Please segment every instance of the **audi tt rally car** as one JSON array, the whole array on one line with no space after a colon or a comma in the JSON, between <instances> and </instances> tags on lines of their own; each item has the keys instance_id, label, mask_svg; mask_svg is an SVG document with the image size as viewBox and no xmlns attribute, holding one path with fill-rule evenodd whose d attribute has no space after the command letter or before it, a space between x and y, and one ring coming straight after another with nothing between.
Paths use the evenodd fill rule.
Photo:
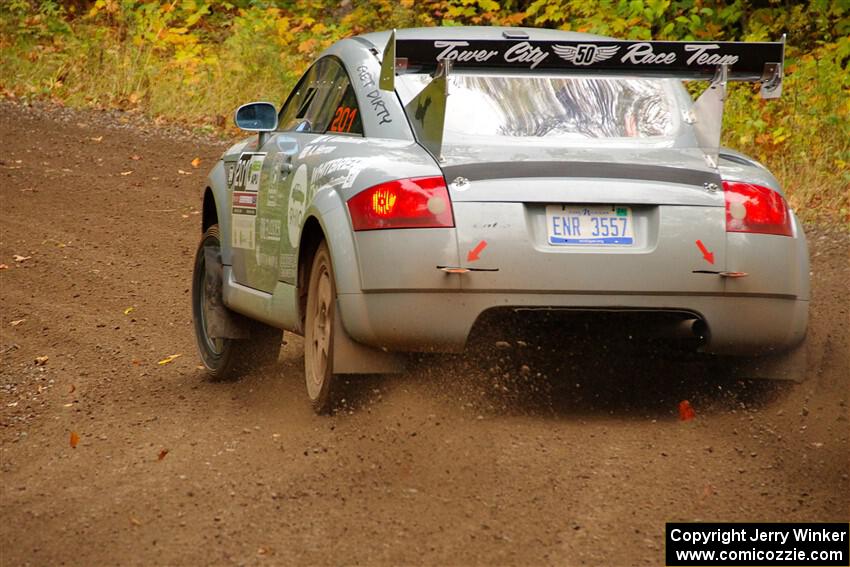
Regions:
<instances>
[{"instance_id":1,"label":"audi tt rally car","mask_svg":"<svg viewBox=\"0 0 850 567\"><path fill-rule=\"evenodd\" d=\"M330 410L339 374L400 371L404 351L462 351L478 318L494 310L534 311L633 312L669 315L676 329L695 338L699 349L710 355L744 355L756 374L770 374L798 348L806 333L809 293L806 237L773 175L754 159L719 145L727 81L759 82L763 97L777 97L781 91L784 43L620 41L600 36L543 29L454 27L372 33L339 41L317 58L279 108L268 102L249 103L236 110L236 124L253 135L229 148L211 171L203 197L202 236L196 257L193 285L194 325L202 361L213 376L233 375L277 357L283 329L303 335L307 391L316 411ZM694 102L682 80L707 81L706 90Z\"/></svg>"}]
</instances>

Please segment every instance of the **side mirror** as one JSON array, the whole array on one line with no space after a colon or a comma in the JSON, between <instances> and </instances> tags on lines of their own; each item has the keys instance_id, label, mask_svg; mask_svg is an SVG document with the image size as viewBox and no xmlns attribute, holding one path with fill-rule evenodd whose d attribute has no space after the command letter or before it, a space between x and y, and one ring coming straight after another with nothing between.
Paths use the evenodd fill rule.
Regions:
<instances>
[{"instance_id":1,"label":"side mirror","mask_svg":"<svg viewBox=\"0 0 850 567\"><path fill-rule=\"evenodd\" d=\"M235 113L235 122L236 126L243 130L251 132L267 132L275 130L278 125L278 117L276 108L272 103L266 102L253 102L240 106Z\"/></svg>"}]
</instances>

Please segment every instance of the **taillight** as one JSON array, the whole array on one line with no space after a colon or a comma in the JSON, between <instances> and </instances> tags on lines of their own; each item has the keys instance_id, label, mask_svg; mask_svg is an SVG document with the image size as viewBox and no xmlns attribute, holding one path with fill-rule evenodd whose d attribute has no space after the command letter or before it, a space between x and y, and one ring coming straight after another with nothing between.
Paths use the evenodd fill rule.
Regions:
<instances>
[{"instance_id":1,"label":"taillight","mask_svg":"<svg viewBox=\"0 0 850 567\"><path fill-rule=\"evenodd\" d=\"M381 229L454 227L454 222L450 199L445 181L442 176L402 179L379 184L357 194L348 201L348 206L354 231Z\"/></svg>"},{"instance_id":2,"label":"taillight","mask_svg":"<svg viewBox=\"0 0 850 567\"><path fill-rule=\"evenodd\" d=\"M791 216L784 198L777 192L769 188L749 183L730 181L723 181L726 209L726 232L736 232L757 233L792 236Z\"/></svg>"}]
</instances>

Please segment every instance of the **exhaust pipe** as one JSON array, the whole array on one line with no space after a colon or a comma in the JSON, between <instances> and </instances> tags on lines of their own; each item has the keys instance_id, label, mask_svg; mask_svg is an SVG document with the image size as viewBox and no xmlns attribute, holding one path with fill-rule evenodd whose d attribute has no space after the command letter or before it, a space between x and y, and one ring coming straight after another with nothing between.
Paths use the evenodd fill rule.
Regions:
<instances>
[{"instance_id":1,"label":"exhaust pipe","mask_svg":"<svg viewBox=\"0 0 850 567\"><path fill-rule=\"evenodd\" d=\"M707 338L708 329L706 324L702 319L694 318L676 321L666 321L648 325L645 336L652 338L691 339L695 338L702 339Z\"/></svg>"}]
</instances>

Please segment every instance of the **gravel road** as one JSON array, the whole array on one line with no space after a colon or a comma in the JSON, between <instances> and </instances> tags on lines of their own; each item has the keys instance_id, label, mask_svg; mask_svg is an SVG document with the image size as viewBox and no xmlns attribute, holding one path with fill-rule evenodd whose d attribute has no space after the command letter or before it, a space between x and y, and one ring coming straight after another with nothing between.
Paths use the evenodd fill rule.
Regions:
<instances>
[{"instance_id":1,"label":"gravel road","mask_svg":"<svg viewBox=\"0 0 850 567\"><path fill-rule=\"evenodd\" d=\"M278 363L235 382L213 382L200 369L192 335L189 293L193 254L200 234L199 200L206 173L225 145L124 114L0 103L0 390L0 468L2 476L1 565L296 565L662 565L665 521L849 521L850 512L848 399L850 376L850 242L847 232L809 226L814 291L808 347L810 367L804 384L732 381L685 356L574 340L554 349L545 336L517 336L493 330L466 356L421 356L404 376L352 379L346 401L332 417L313 416L304 393L301 338L287 334ZM680 422L677 406L688 399L697 418Z\"/></svg>"}]
</instances>

